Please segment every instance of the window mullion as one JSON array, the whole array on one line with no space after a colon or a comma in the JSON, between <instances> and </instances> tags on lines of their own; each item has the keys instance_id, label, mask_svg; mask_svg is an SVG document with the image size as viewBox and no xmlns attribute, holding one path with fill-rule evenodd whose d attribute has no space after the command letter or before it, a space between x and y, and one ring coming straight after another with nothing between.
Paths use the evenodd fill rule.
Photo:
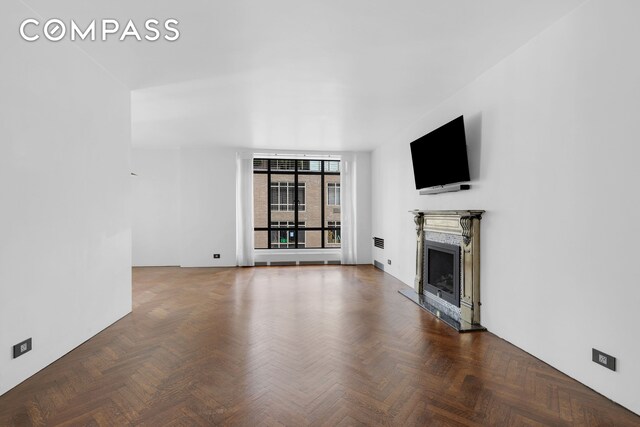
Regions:
<instances>
[{"instance_id":1,"label":"window mullion","mask_svg":"<svg viewBox=\"0 0 640 427\"><path fill-rule=\"evenodd\" d=\"M268 190L267 199L268 197L267 204L267 223L268 227L267 238L267 248L270 249L272 248L272 242L271 244L272 236L272 222L271 224L272 216L271 214L272 210L272 188L271 165L271 160L267 160L267 186Z\"/></svg>"},{"instance_id":2,"label":"window mullion","mask_svg":"<svg viewBox=\"0 0 640 427\"><path fill-rule=\"evenodd\" d=\"M321 167L321 247L325 249L325 236L326 232L325 225L325 167L326 161L323 161Z\"/></svg>"},{"instance_id":3,"label":"window mullion","mask_svg":"<svg viewBox=\"0 0 640 427\"><path fill-rule=\"evenodd\" d=\"M294 246L297 250L299 241L298 237L299 229L298 224L299 220L298 203L298 186L299 182L298 171L298 161L294 159L294 186L293 190L294 202L294 235L295 239Z\"/></svg>"}]
</instances>

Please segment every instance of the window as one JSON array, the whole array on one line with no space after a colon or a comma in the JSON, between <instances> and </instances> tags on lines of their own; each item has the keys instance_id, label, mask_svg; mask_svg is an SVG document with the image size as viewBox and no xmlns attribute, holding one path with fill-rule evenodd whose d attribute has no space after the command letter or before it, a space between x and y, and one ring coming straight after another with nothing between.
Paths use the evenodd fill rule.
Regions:
<instances>
[{"instance_id":1,"label":"window","mask_svg":"<svg viewBox=\"0 0 640 427\"><path fill-rule=\"evenodd\" d=\"M296 207L295 188L295 183L291 182L276 182L271 184L271 211L294 211ZM305 187L304 183L298 185L298 208L301 212L305 210Z\"/></svg>"},{"instance_id":2,"label":"window","mask_svg":"<svg viewBox=\"0 0 640 427\"><path fill-rule=\"evenodd\" d=\"M337 244L338 246L341 242L341 221L328 221L327 232L327 244L333 246Z\"/></svg>"},{"instance_id":3,"label":"window","mask_svg":"<svg viewBox=\"0 0 640 427\"><path fill-rule=\"evenodd\" d=\"M340 160L289 159L277 158L275 159L254 159L254 231L255 249L287 248L340 248Z\"/></svg>"},{"instance_id":4,"label":"window","mask_svg":"<svg viewBox=\"0 0 640 427\"><path fill-rule=\"evenodd\" d=\"M340 184L338 183L328 183L328 197L327 195L328 205L340 206L338 205L342 204L340 202Z\"/></svg>"}]
</instances>

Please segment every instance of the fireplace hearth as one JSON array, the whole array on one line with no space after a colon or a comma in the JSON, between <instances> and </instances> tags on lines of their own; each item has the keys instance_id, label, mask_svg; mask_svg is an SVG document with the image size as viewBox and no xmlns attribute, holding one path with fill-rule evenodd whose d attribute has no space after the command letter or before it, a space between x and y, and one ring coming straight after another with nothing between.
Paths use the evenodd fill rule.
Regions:
<instances>
[{"instance_id":1,"label":"fireplace hearth","mask_svg":"<svg viewBox=\"0 0 640 427\"><path fill-rule=\"evenodd\" d=\"M403 290L399 292L455 329L461 332L487 330L480 323L480 221L484 211L417 211L412 211L417 233L416 268L416 276L413 290Z\"/></svg>"}]
</instances>

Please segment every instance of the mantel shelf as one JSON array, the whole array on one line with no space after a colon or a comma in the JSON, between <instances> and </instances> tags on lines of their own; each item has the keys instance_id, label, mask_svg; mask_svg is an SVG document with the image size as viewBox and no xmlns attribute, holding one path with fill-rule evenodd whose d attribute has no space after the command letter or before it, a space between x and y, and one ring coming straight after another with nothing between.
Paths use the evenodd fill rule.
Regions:
<instances>
[{"instance_id":1,"label":"mantel shelf","mask_svg":"<svg viewBox=\"0 0 640 427\"><path fill-rule=\"evenodd\" d=\"M442 216L473 217L480 217L486 212L483 210L419 210L415 209L408 212L414 214L422 214L425 216Z\"/></svg>"}]
</instances>

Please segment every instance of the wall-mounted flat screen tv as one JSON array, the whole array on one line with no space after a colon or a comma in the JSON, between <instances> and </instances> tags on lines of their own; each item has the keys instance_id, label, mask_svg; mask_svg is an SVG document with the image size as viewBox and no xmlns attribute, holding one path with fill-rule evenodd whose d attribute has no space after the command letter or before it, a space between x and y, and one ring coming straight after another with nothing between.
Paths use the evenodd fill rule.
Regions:
<instances>
[{"instance_id":1,"label":"wall-mounted flat screen tv","mask_svg":"<svg viewBox=\"0 0 640 427\"><path fill-rule=\"evenodd\" d=\"M463 115L410 143L416 189L420 189L470 181L468 164Z\"/></svg>"}]
</instances>

